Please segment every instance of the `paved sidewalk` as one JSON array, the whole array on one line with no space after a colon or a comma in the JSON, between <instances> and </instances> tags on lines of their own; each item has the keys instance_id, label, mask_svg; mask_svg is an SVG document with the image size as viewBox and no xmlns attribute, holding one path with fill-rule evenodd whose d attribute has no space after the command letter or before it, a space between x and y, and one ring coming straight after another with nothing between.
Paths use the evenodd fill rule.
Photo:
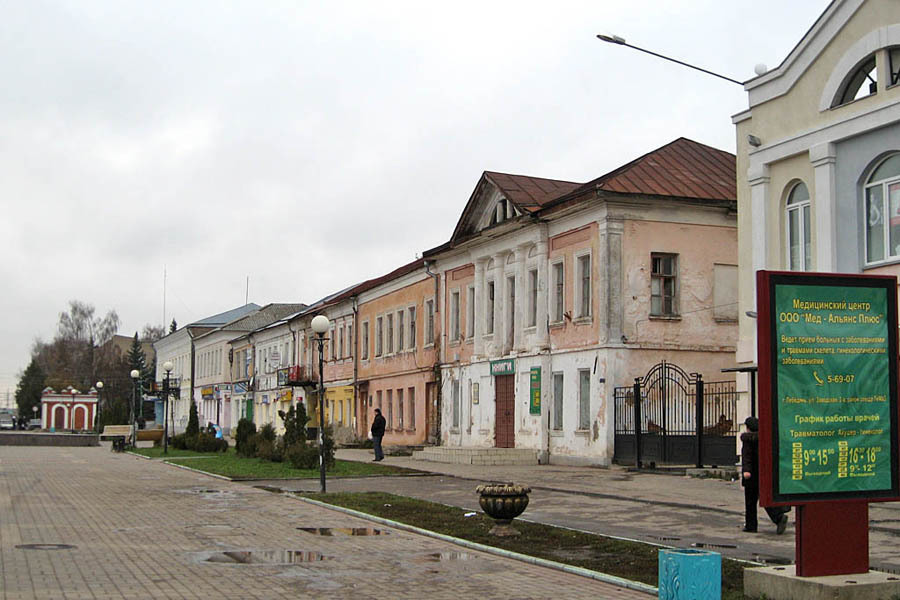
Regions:
<instances>
[{"instance_id":1,"label":"paved sidewalk","mask_svg":"<svg viewBox=\"0 0 900 600\"><path fill-rule=\"evenodd\" d=\"M312 535L297 528L373 528L370 522L248 486L212 478L154 461L94 448L0 447L0 574L3 582L0 599L213 598L446 598L524 599L529 598L645 598L649 596L593 580L470 550L424 536L378 526L386 535L355 536L336 534L331 537ZM207 561L223 552L253 551L256 557L267 551L285 558L303 558L298 564L226 564ZM50 544L67 544L70 548L51 549ZM31 550L19 546L44 544Z\"/></svg>"},{"instance_id":2,"label":"paved sidewalk","mask_svg":"<svg viewBox=\"0 0 900 600\"><path fill-rule=\"evenodd\" d=\"M474 489L480 481L511 481L532 487L531 503L522 518L540 522L679 547L704 547L732 557L774 563L794 562L793 516L787 533L779 537L763 511L759 509L760 533L754 534L743 533L743 492L739 482L644 472L634 472L622 467L600 468L545 465L525 466L480 466L438 463L388 456L382 464L407 467L433 473L433 477L389 478L371 478L328 481L328 491L387 491L478 510L477 498ZM870 508L870 559L873 567L900 572L900 503L871 503ZM372 450L340 449L336 456L348 460L371 461ZM293 490L318 490L318 481L266 482Z\"/></svg>"}]
</instances>

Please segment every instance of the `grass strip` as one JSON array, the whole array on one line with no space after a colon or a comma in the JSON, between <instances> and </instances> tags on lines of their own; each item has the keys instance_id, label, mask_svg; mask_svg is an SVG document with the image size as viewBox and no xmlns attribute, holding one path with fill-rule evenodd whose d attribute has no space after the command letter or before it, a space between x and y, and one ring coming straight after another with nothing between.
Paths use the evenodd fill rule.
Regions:
<instances>
[{"instance_id":1,"label":"grass strip","mask_svg":"<svg viewBox=\"0 0 900 600\"><path fill-rule=\"evenodd\" d=\"M623 540L548 525L515 520L513 525L521 534L514 537L496 537L488 533L495 523L481 512L465 518L466 511L460 508L381 492L355 493L301 494L306 497L457 538L518 553L595 571L654 586L658 586L658 546ZM722 600L738 600L743 598L743 563L722 557Z\"/></svg>"},{"instance_id":2,"label":"grass strip","mask_svg":"<svg viewBox=\"0 0 900 600\"><path fill-rule=\"evenodd\" d=\"M163 454L163 447L148 447L144 448L131 449L130 452L151 458L164 458L168 459L192 457L206 458L211 456L236 455L233 447L229 447L226 453L217 453L199 452L191 450L181 449L180 450L169 447L167 454Z\"/></svg>"},{"instance_id":3,"label":"grass strip","mask_svg":"<svg viewBox=\"0 0 900 600\"><path fill-rule=\"evenodd\" d=\"M295 469L288 463L277 463L254 458L243 458L234 453L211 453L196 457L170 458L167 462L201 471L224 476L237 480L276 479L319 479L319 469ZM391 466L337 460L335 466L327 471L327 477L350 477L406 475L418 472L408 469Z\"/></svg>"}]
</instances>

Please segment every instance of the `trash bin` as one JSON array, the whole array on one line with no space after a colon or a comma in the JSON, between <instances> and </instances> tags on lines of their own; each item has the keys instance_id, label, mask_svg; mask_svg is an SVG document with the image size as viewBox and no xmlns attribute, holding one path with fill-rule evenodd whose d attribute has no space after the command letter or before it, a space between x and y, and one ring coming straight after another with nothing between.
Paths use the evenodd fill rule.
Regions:
<instances>
[{"instance_id":1,"label":"trash bin","mask_svg":"<svg viewBox=\"0 0 900 600\"><path fill-rule=\"evenodd\" d=\"M659 549L658 554L658 599L663 600L721 600L721 557L719 553L704 550L682 549Z\"/></svg>"}]
</instances>

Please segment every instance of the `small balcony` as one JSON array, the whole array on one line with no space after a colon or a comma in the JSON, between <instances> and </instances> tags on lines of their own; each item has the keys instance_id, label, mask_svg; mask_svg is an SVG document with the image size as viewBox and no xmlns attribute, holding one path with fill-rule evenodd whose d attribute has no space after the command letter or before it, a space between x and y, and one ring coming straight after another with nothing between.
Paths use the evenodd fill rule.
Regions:
<instances>
[{"instance_id":1,"label":"small balcony","mask_svg":"<svg viewBox=\"0 0 900 600\"><path fill-rule=\"evenodd\" d=\"M317 370L304 366L293 366L288 368L287 385L306 387L313 387L317 385L318 381L318 375Z\"/></svg>"}]
</instances>

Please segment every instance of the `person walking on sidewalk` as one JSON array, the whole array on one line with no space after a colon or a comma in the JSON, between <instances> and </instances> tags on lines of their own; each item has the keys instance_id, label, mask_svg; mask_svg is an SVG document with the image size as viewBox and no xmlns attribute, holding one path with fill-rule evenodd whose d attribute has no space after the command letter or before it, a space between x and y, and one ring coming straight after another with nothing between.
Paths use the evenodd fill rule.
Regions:
<instances>
[{"instance_id":1,"label":"person walking on sidewalk","mask_svg":"<svg viewBox=\"0 0 900 600\"><path fill-rule=\"evenodd\" d=\"M757 507L759 496L759 456L758 419L754 417L749 417L744 421L747 431L741 434L742 449L741 453L742 463L742 483L744 487L745 501L745 521L744 532L757 532L758 525L757 516ZM783 507L764 507L767 514L776 525L776 531L779 535L784 533L788 522L787 509Z\"/></svg>"},{"instance_id":2,"label":"person walking on sidewalk","mask_svg":"<svg viewBox=\"0 0 900 600\"><path fill-rule=\"evenodd\" d=\"M384 459L381 442L384 435L386 424L386 419L382 416L380 408L375 408L375 416L371 428L371 434L373 442L375 456L374 461L380 461Z\"/></svg>"}]
</instances>

